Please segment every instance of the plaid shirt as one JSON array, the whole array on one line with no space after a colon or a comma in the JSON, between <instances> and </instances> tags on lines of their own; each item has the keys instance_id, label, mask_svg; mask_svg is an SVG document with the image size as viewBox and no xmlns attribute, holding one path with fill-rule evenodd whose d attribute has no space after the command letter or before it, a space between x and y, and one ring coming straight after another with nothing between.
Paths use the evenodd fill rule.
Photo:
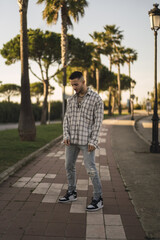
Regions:
<instances>
[{"instance_id":1,"label":"plaid shirt","mask_svg":"<svg viewBox=\"0 0 160 240\"><path fill-rule=\"evenodd\" d=\"M98 137L103 118L103 116L104 108L103 103L99 95L95 92L88 88L88 90L82 101L78 106L77 98L77 94L76 94L69 98L67 104L67 108L64 119L63 126L63 140L68 139L70 139L71 144L85 145L89 144L94 146L97 147L98 145Z\"/></svg>"}]
</instances>

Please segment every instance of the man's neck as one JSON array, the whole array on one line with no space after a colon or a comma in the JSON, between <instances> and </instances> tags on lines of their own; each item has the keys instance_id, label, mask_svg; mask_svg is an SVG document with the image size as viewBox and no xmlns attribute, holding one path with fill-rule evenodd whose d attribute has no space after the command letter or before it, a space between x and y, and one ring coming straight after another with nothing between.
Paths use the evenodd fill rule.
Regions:
<instances>
[{"instance_id":1,"label":"man's neck","mask_svg":"<svg viewBox=\"0 0 160 240\"><path fill-rule=\"evenodd\" d=\"M87 90L87 85L83 90L83 91L78 94L79 97L83 97L87 92L88 88Z\"/></svg>"}]
</instances>

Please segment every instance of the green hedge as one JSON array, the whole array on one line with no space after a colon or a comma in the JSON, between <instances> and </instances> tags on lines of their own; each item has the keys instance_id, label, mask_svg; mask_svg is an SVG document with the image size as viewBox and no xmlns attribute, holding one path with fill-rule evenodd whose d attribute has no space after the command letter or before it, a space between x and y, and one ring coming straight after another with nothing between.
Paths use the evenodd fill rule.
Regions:
<instances>
[{"instance_id":1,"label":"green hedge","mask_svg":"<svg viewBox=\"0 0 160 240\"><path fill-rule=\"evenodd\" d=\"M0 123L14 123L18 122L19 118L20 108L20 104L11 102L0 102ZM50 120L56 120L61 119L62 111L62 103L58 101L56 102L52 102L51 105L51 111ZM41 117L42 107L36 104L32 104L33 112L35 120L36 121L40 121L41 119Z\"/></svg>"},{"instance_id":2,"label":"green hedge","mask_svg":"<svg viewBox=\"0 0 160 240\"><path fill-rule=\"evenodd\" d=\"M58 101L54 102L51 103L51 108L50 119L53 120L58 120L62 118L62 102Z\"/></svg>"},{"instance_id":3,"label":"green hedge","mask_svg":"<svg viewBox=\"0 0 160 240\"><path fill-rule=\"evenodd\" d=\"M18 103L6 102L0 102L0 122L2 123L17 122L18 122L20 109L20 105Z\"/></svg>"}]
</instances>

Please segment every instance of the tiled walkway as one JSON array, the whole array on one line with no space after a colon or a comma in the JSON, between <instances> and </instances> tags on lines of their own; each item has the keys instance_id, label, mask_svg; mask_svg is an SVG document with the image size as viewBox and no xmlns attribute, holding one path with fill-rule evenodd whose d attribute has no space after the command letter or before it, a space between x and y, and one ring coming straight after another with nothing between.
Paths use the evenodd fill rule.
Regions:
<instances>
[{"instance_id":1,"label":"tiled walkway","mask_svg":"<svg viewBox=\"0 0 160 240\"><path fill-rule=\"evenodd\" d=\"M113 157L110 142L111 126L103 125L100 137L100 149L96 150L96 164L101 178L103 191L104 208L94 213L89 213L85 211L86 205L90 202L92 195L92 185L84 167L82 155L80 153L76 164L78 200L72 203L63 204L58 202L58 197L65 194L67 187L66 175L64 165L64 146L61 144L57 144L42 155L24 167L0 186L0 239L13 240L64 240L94 240L98 239L117 240L141 240L145 239L145 235L130 199L128 194L125 188L118 169Z\"/></svg>"}]
</instances>

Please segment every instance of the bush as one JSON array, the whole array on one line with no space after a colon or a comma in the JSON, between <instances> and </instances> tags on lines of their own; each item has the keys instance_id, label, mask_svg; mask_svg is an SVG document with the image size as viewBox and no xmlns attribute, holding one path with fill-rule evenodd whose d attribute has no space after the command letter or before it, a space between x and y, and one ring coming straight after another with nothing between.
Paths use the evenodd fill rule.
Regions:
<instances>
[{"instance_id":1,"label":"bush","mask_svg":"<svg viewBox=\"0 0 160 240\"><path fill-rule=\"evenodd\" d=\"M42 107L40 107L40 106L36 104L32 104L33 113L35 121L40 121L41 119Z\"/></svg>"},{"instance_id":2,"label":"bush","mask_svg":"<svg viewBox=\"0 0 160 240\"><path fill-rule=\"evenodd\" d=\"M18 122L20 110L20 105L18 103L8 102L0 102L0 122L2 123L17 122Z\"/></svg>"},{"instance_id":3,"label":"bush","mask_svg":"<svg viewBox=\"0 0 160 240\"><path fill-rule=\"evenodd\" d=\"M0 123L17 123L19 120L20 108L20 104L11 102L0 102ZM51 103L51 114L50 119L53 120L57 120L61 119L62 115L62 102L58 101ZM42 107L36 104L32 104L33 113L35 121L40 121L41 119Z\"/></svg>"},{"instance_id":4,"label":"bush","mask_svg":"<svg viewBox=\"0 0 160 240\"><path fill-rule=\"evenodd\" d=\"M134 110L135 109L139 110L143 108L142 107L140 104L135 104L134 106Z\"/></svg>"},{"instance_id":5,"label":"bush","mask_svg":"<svg viewBox=\"0 0 160 240\"><path fill-rule=\"evenodd\" d=\"M53 120L58 120L62 118L62 102L58 101L53 102L51 104L51 108L50 119Z\"/></svg>"}]
</instances>

